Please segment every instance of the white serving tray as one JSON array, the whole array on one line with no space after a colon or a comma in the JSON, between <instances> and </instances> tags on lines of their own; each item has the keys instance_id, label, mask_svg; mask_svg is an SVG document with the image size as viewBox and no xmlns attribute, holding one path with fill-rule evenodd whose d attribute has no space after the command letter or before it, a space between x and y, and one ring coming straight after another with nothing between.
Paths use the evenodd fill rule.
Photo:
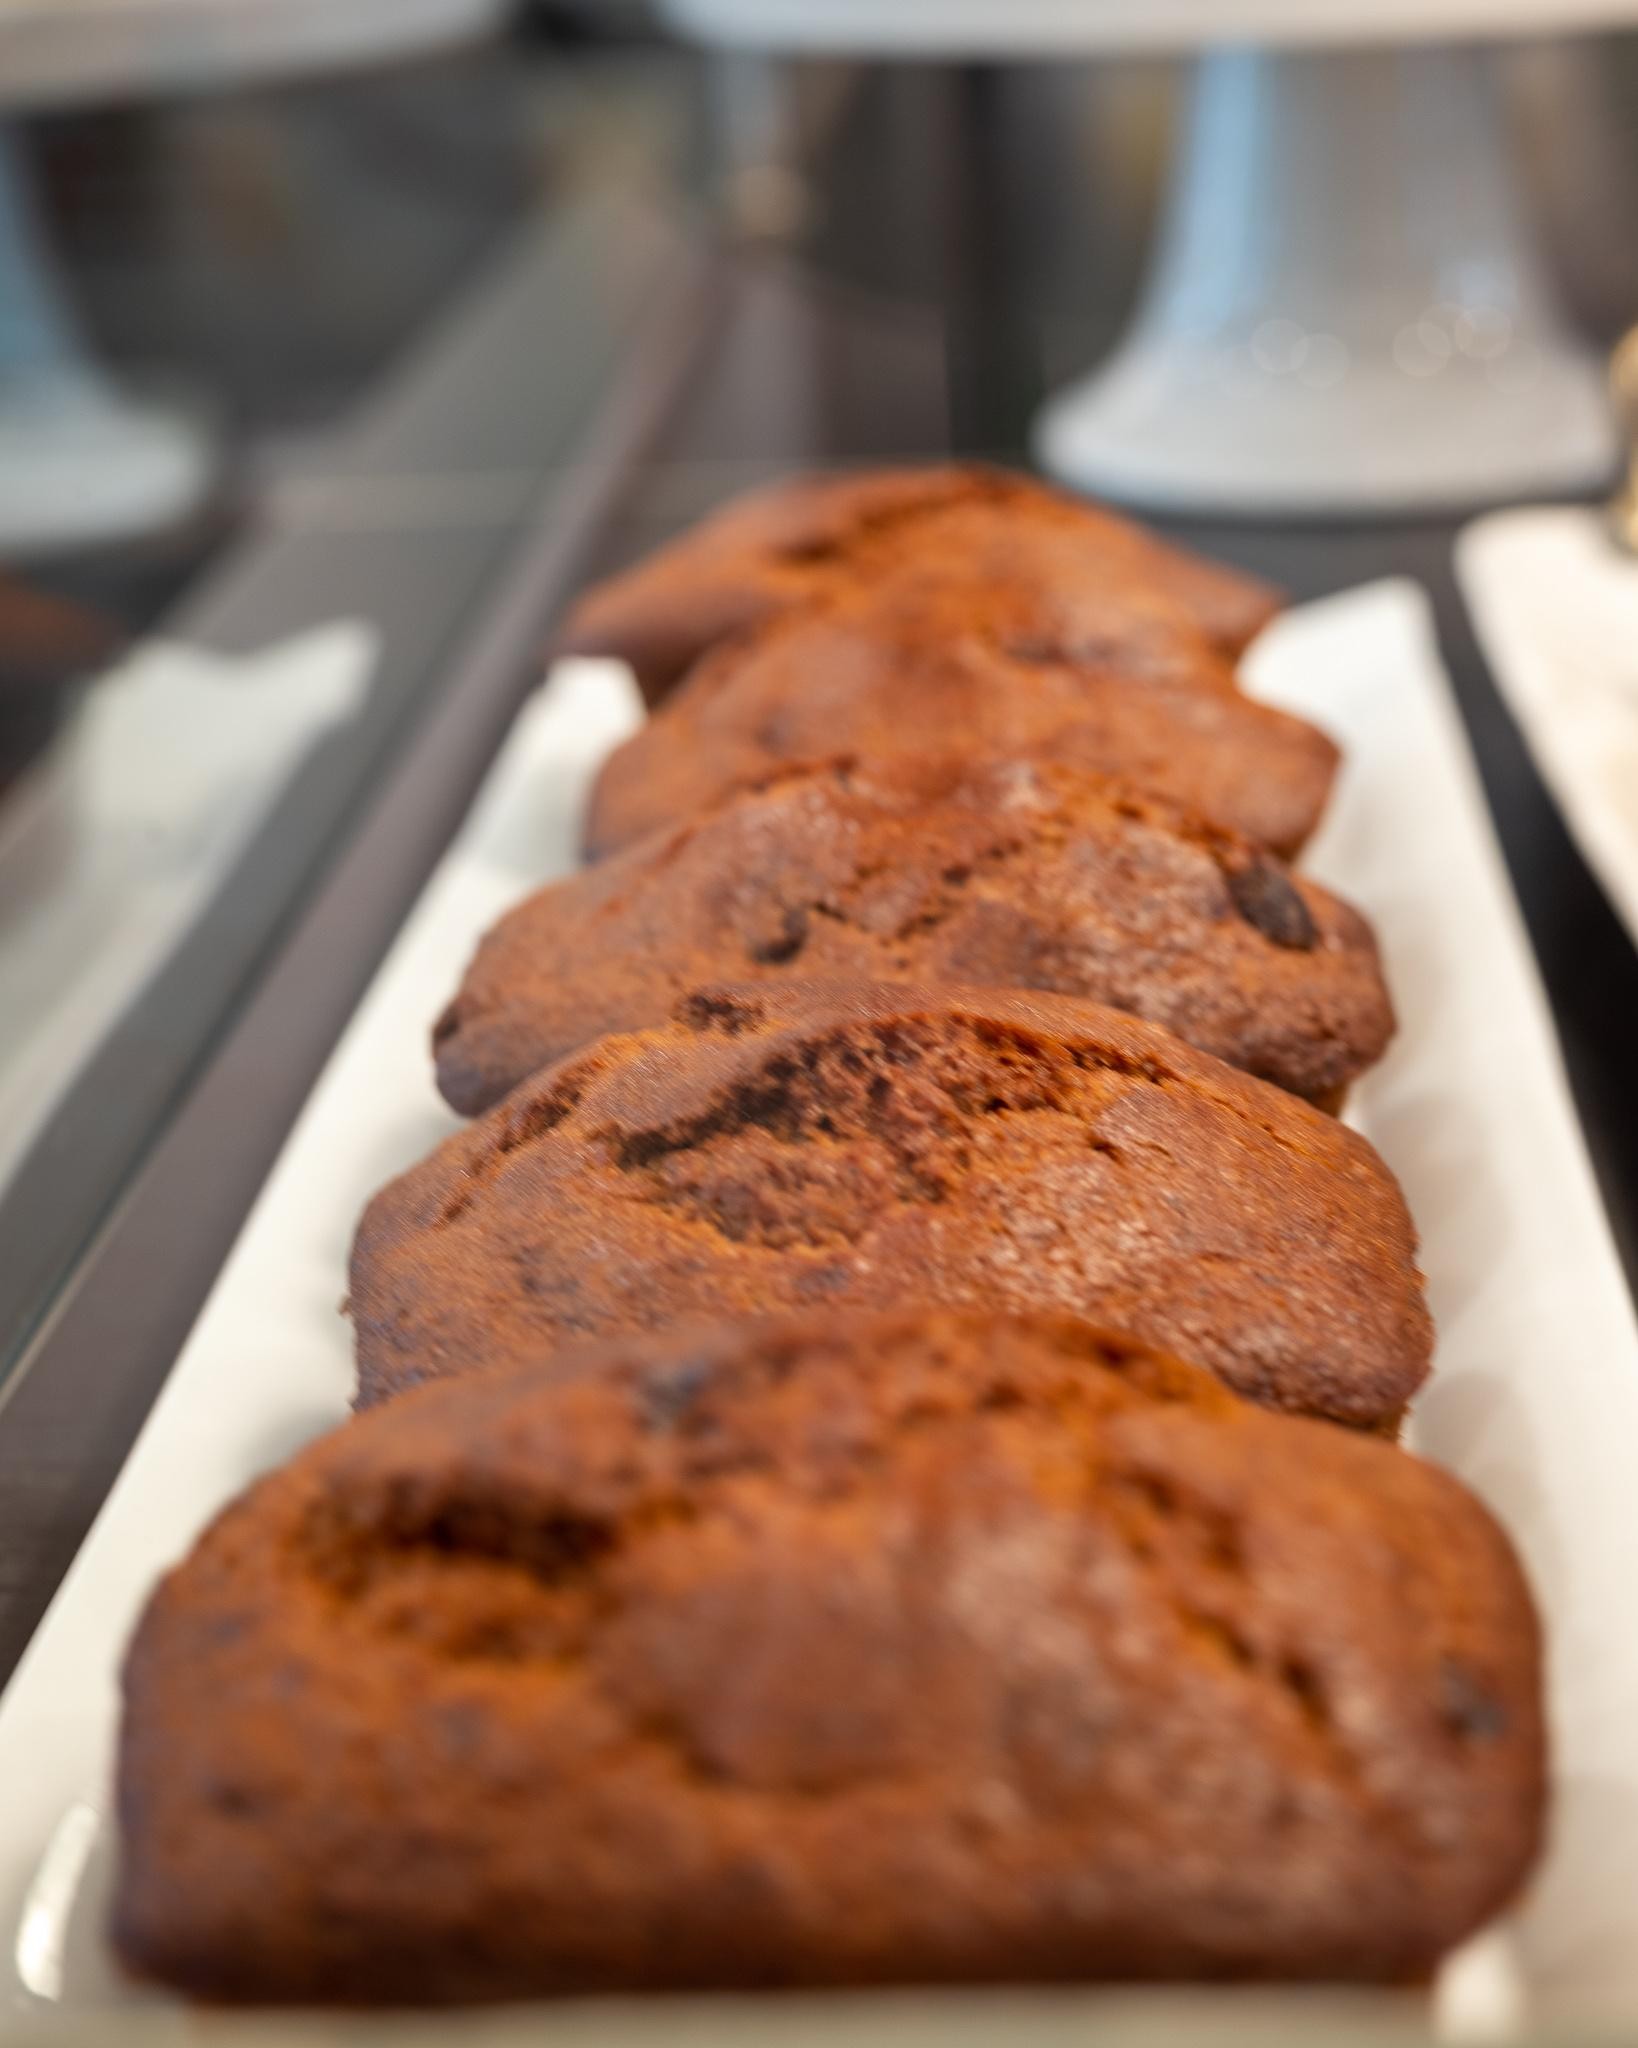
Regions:
<instances>
[{"instance_id":1,"label":"white serving tray","mask_svg":"<svg viewBox=\"0 0 1638 2048\"><path fill-rule=\"evenodd\" d=\"M1638 1640L1630 1591L1638 1579L1638 1499L1630 1480L1638 1437L1638 1331L1577 1129L1541 994L1417 591L1394 583L1293 613L1255 649L1250 669L1259 692L1324 722L1349 748L1349 766L1310 865L1377 919L1403 1019L1398 1046L1359 1092L1355 1116L1401 1176L1419 1223L1441 1341L1437 1379L1417 1411L1416 1441L1462 1474L1511 1525L1550 1617L1557 1775L1553 1850L1524 1909L1444 1973L1437 2005L1445 2031L1545 2022L1574 2012L1638 2016ZM109 1972L99 1935L109 1853L107 1780L120 1648L147 1588L223 1499L346 1411L351 1381L350 1340L337 1310L352 1225L368 1194L452 1127L432 1090L425 1037L482 926L529 885L572 864L578 808L595 762L639 715L628 677L605 664L568 664L521 719L472 815L374 983L298 1123L125 1469L0 1707L0 2011L90 2010L137 2001ZM617 2029L622 2039L673 2037L675 2009L657 2000ZM1030 2041L1036 2004L1003 2000L1005 2038ZM594 2024L576 2007L554 2016L554 2038L580 2041Z\"/></svg>"},{"instance_id":2,"label":"white serving tray","mask_svg":"<svg viewBox=\"0 0 1638 2048\"><path fill-rule=\"evenodd\" d=\"M1601 514L1583 507L1557 506L1510 510L1481 519L1461 534L1456 557L1460 581L1491 671L1578 846L1638 944L1638 560L1616 550Z\"/></svg>"},{"instance_id":3,"label":"white serving tray","mask_svg":"<svg viewBox=\"0 0 1638 2048\"><path fill-rule=\"evenodd\" d=\"M288 787L322 743L363 711L379 655L379 631L361 620L341 617L246 656L223 655L164 639L150 640L96 681L76 709L72 724L7 798L0 830L0 896L7 923L0 955L0 1192L4 1191L77 1077L204 911Z\"/></svg>"}]
</instances>

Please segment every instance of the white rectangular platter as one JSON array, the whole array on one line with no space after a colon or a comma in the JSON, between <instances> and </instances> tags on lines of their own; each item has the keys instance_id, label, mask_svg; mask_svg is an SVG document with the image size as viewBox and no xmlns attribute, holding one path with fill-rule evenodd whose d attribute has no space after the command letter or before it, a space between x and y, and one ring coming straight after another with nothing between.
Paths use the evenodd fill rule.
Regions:
<instances>
[{"instance_id":1,"label":"white rectangular platter","mask_svg":"<svg viewBox=\"0 0 1638 2048\"><path fill-rule=\"evenodd\" d=\"M1513 1529L1549 1618L1556 1774L1554 1842L1538 1883L1516 1917L1446 1973L1435 2008L1441 2028L1529 2027L1576 2012L1638 2017L1638 1353L1638 1332L1564 1082L1546 1009L1417 590L1387 583L1290 614L1253 651L1252 687L1330 728L1348 749L1348 766L1309 865L1377 921L1403 1024L1392 1055L1359 1091L1354 1116L1402 1179L1423 1232L1425 1268L1441 1334L1437 1376L1415 1417L1417 1445L1462 1473ZM119 1653L147 1587L227 1496L347 1411L352 1377L348 1331L337 1310L351 1230L367 1195L452 1126L432 1091L426 1036L483 925L528 887L571 866L578 813L594 765L639 715L628 677L604 664L565 665L522 717L473 812L362 1004L296 1127L126 1467L0 1708L0 2012L132 2003L102 1958L99 1896L109 1856L108 1781ZM1006 2024L1008 2038L1028 2039L1030 2006Z\"/></svg>"},{"instance_id":2,"label":"white rectangular platter","mask_svg":"<svg viewBox=\"0 0 1638 2048\"><path fill-rule=\"evenodd\" d=\"M1478 520L1460 535L1456 557L1458 576L1493 675L1583 856L1638 943L1638 560L1617 550L1598 511L1576 506L1509 509Z\"/></svg>"}]
</instances>

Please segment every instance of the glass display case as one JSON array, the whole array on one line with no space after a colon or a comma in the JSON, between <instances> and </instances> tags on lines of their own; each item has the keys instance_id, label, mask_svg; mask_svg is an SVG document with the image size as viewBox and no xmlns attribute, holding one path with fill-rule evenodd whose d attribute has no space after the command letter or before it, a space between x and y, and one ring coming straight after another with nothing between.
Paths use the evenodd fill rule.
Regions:
<instances>
[{"instance_id":1,"label":"glass display case","mask_svg":"<svg viewBox=\"0 0 1638 2048\"><path fill-rule=\"evenodd\" d=\"M9 1396L0 1421L0 1646L14 1656L109 1477L306 1085L540 667L555 607L580 575L632 555L746 483L797 465L970 454L1020 459L1042 394L1119 334L1139 288L1171 110L1171 73L1158 62L1076 67L781 62L672 47L633 10L539 8L486 38L384 64L31 112L10 124L11 175L87 350L120 391L197 424L209 477L187 514L100 546L17 545L0 568L0 1365ZM1196 537L1305 595L1397 567L1422 574L1440 599L1458 677L1620 1216L1630 1216L1635 1163L1624 1144L1625 1063L1609 1025L1638 972L1495 705L1448 577L1449 524L1196 528ZM1604 121L1598 204L1584 208L1558 151L1536 187L1565 283L1605 342L1638 262L1606 185L1638 174L1620 111L1633 57L1616 42L1594 56L1547 52L1520 81L1525 140L1574 112ZM126 1237L169 1217L122 1308L118 1364L77 1332ZM1040 201L1074 180L1074 213ZM146 1192L172 1174L176 1211Z\"/></svg>"},{"instance_id":2,"label":"glass display case","mask_svg":"<svg viewBox=\"0 0 1638 2048\"><path fill-rule=\"evenodd\" d=\"M17 239L107 392L188 436L191 487L94 540L22 511L0 562L0 1679L18 1660L103 1502L310 1089L545 667L557 616L582 580L628 562L740 488L799 467L973 457L1025 464L1042 400L1118 341L1138 301L1177 99L1168 62L893 64L690 49L670 40L645 7L541 2L458 40L380 60L80 95L10 112L0 144ZM1425 585L1629 1277L1638 1279L1638 955L1574 848L1489 675L1451 571L1455 521L1423 515L1387 520L1163 522L1167 530L1306 599L1397 574ZM1638 302L1638 40L1615 37L1509 59L1526 182L1562 292L1591 343L1607 352ZM34 360L22 318L0 303L0 392Z\"/></svg>"}]
</instances>

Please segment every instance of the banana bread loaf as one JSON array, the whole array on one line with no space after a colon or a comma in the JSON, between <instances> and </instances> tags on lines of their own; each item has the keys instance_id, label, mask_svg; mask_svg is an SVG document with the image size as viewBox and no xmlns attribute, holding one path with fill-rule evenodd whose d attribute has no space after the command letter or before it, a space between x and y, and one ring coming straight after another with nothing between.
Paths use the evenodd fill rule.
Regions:
<instances>
[{"instance_id":1,"label":"banana bread loaf","mask_svg":"<svg viewBox=\"0 0 1638 2048\"><path fill-rule=\"evenodd\" d=\"M954 748L980 758L1040 755L1127 779L1290 857L1302 847L1323 810L1337 766L1337 748L1312 725L1241 695L1219 669L1184 660L1119 628L1108 637L1044 635L1007 594L903 577L776 620L710 654L656 716L609 759L593 791L585 843L595 858L660 827L682 823L730 789L760 782L782 767L846 754L862 762Z\"/></svg>"},{"instance_id":2,"label":"banana bread loaf","mask_svg":"<svg viewBox=\"0 0 1638 2048\"><path fill-rule=\"evenodd\" d=\"M687 989L729 978L887 979L1041 989L1088 998L1159 1021L1202 1049L1330 1108L1385 1047L1394 1024L1372 934L1358 913L1247 843L1120 783L1059 764L903 757L874 766L844 762L786 772L521 903L486 937L434 1035L439 1086L454 1108L477 1115L532 1073L600 1035L661 1025Z\"/></svg>"},{"instance_id":3,"label":"banana bread loaf","mask_svg":"<svg viewBox=\"0 0 1638 2048\"><path fill-rule=\"evenodd\" d=\"M1432 1343L1409 1218L1396 1183L1366 1141L1299 1099L1229 1068L1159 1028L1085 1001L1008 993L792 983L699 993L665 1029L606 1039L537 1075L373 1200L354 1246L351 1285L363 1406L429 1378L515 1362L576 1337L618 1334L687 1319L819 1306L887 1308L908 1301L1083 1314L1184 1352L1263 1404L1389 1430L1426 1373Z\"/></svg>"},{"instance_id":4,"label":"banana bread loaf","mask_svg":"<svg viewBox=\"0 0 1638 2048\"><path fill-rule=\"evenodd\" d=\"M560 651L618 656L631 663L650 702L657 701L713 643L771 616L877 580L909 565L943 574L968 588L989 583L1032 595L1060 631L1069 632L1089 602L1105 613L1111 598L1170 621L1232 659L1278 609L1279 599L1266 585L1162 542L1143 528L1025 477L970 465L798 477L745 495L630 570L585 593L567 620Z\"/></svg>"},{"instance_id":5,"label":"banana bread loaf","mask_svg":"<svg viewBox=\"0 0 1638 2048\"><path fill-rule=\"evenodd\" d=\"M786 1325L688 1332L427 1389L345 1426L229 1508L154 1597L128 1657L118 1783L123 1842L113 1928L129 1967L208 2001L437 2002L669 1988L1121 1979L1415 1980L1514 1894L1540 1840L1544 1771L1536 1621L1508 1543L1454 1480L1371 1439L1246 1408L1192 1368L1070 1322L904 1314L857 1323L826 1311Z\"/></svg>"}]
</instances>

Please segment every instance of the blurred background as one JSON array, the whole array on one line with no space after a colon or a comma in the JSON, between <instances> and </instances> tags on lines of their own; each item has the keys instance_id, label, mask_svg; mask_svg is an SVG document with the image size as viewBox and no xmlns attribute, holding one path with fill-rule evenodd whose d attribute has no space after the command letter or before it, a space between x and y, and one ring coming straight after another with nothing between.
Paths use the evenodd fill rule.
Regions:
<instances>
[{"instance_id":1,"label":"blurred background","mask_svg":"<svg viewBox=\"0 0 1638 2048\"><path fill-rule=\"evenodd\" d=\"M166 89L163 65L125 92L99 66L11 102L0 40L0 108L9 178L88 352L126 398L172 406L206 437L195 505L170 504L161 488L146 529L115 537L12 533L4 654L12 688L80 636L137 633L197 580L281 485L326 467L326 446L429 338L456 325L511 249L602 193L652 211L659 232L722 238L764 274L770 323L784 287L834 304L839 323L883 338L875 377L909 384L891 405L839 365L785 360L752 421L742 391L696 439L698 464L783 462L804 430L834 460L957 449L1020 460L1041 400L1114 346L1136 303L1172 152L1187 61L1125 57L975 63L879 62L698 48L669 35L643 0L520 0L470 41L330 65L299 53L287 78L231 62ZM1510 46L1496 56L1529 209L1576 326L1607 348L1638 310L1638 33ZM545 382L559 337L550 318L533 335ZM12 305L0 303L0 377L7 364ZM709 483L678 476L666 487L685 496Z\"/></svg>"},{"instance_id":2,"label":"blurred background","mask_svg":"<svg viewBox=\"0 0 1638 2048\"><path fill-rule=\"evenodd\" d=\"M1563 36L1321 57L1307 82L1238 50L1199 68L1189 32L1093 49L1102 0L980 8L984 33L940 39L940 4L839 5L835 16L909 24L892 59L859 36L789 33L801 2L734 0L707 42L627 0L0 0L0 1378L45 1417L0 1477L17 1528L68 1546L117 1461L312 1078L543 665L553 615L578 580L630 558L740 487L799 464L1042 453L1044 405L1119 350L1161 249L1174 252L1161 317L1304 405L1281 461L1322 455L1322 487L1254 488L1276 440L1221 391L1195 445L1226 435L1231 487L1151 489L1167 526L1308 594L1400 570L1427 583L1587 1110L1604 1118L1631 1065L1601 1034L1638 999L1638 966L1578 863L1481 671L1448 574L1458 503L1529 484L1593 496L1609 487L1617 448L1598 396L1602 362L1638 313L1638 33L1604 25L1638 6L1566 7ZM1356 469L1324 443L1378 343L1409 389L1476 381L1492 490L1430 460L1415 489L1371 480L1367 430ZM138 1285L116 1290L123 1376L97 1375L94 1345L23 1386L93 1249L157 1186ZM1354 278L1401 267L1426 220L1437 226L1425 302L1378 317ZM1545 348L1581 377L1562 435L1529 412ZM1070 30L1004 41L1033 9ZM17 1538L15 1585L53 1582ZM1462 2L1477 32L1518 9Z\"/></svg>"}]
</instances>

